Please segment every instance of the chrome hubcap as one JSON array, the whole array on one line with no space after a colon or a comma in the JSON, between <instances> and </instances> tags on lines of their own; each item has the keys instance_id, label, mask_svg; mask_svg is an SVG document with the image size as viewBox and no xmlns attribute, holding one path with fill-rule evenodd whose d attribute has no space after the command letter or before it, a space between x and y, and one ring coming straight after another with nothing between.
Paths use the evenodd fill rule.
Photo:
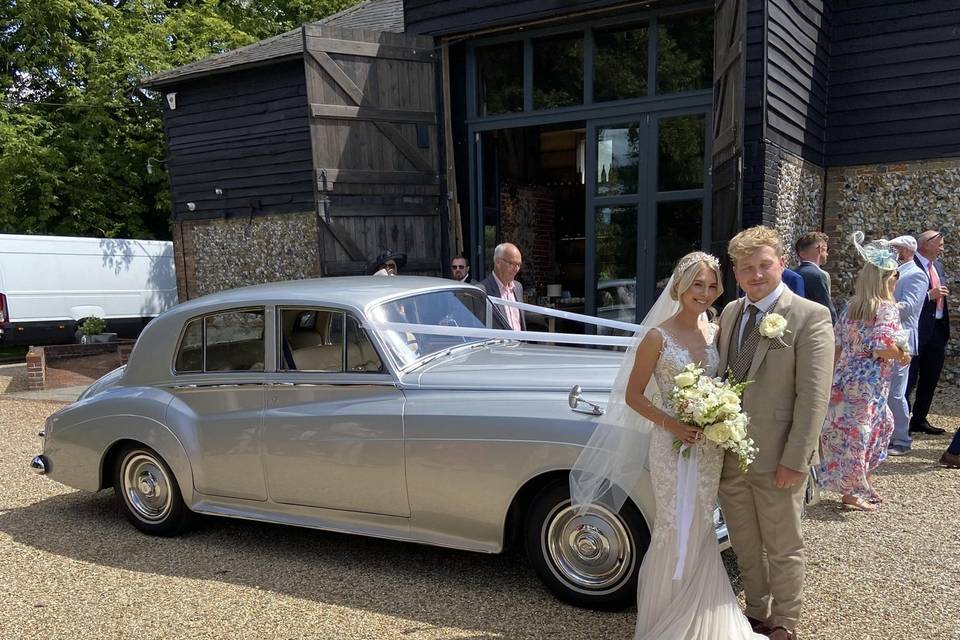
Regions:
<instances>
[{"instance_id":1,"label":"chrome hubcap","mask_svg":"<svg viewBox=\"0 0 960 640\"><path fill-rule=\"evenodd\" d=\"M124 460L121 475L123 495L126 502L137 517L145 522L155 522L163 520L169 512L172 503L169 479L159 462L152 456L143 452L134 452Z\"/></svg>"},{"instance_id":2,"label":"chrome hubcap","mask_svg":"<svg viewBox=\"0 0 960 640\"><path fill-rule=\"evenodd\" d=\"M578 515L568 502L558 506L545 522L543 531L544 553L553 572L561 579L578 590L595 593L617 587L631 574L635 561L634 547L625 523L615 513L595 504L586 514Z\"/></svg>"}]
</instances>

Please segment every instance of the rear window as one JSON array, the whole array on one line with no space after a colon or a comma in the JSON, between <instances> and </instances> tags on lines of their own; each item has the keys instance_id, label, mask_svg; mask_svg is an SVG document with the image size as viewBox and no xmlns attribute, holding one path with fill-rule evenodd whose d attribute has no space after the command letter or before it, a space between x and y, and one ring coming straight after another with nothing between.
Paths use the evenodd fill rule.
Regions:
<instances>
[{"instance_id":1,"label":"rear window","mask_svg":"<svg viewBox=\"0 0 960 640\"><path fill-rule=\"evenodd\" d=\"M187 325L176 357L175 370L181 373L207 371L264 371L264 311L259 309L220 313L192 320Z\"/></svg>"}]
</instances>

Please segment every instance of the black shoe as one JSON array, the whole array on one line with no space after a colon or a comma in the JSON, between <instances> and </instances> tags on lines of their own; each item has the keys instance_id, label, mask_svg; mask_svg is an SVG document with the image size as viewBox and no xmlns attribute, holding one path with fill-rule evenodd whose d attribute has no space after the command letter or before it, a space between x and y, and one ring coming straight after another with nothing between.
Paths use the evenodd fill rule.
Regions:
<instances>
[{"instance_id":1,"label":"black shoe","mask_svg":"<svg viewBox=\"0 0 960 640\"><path fill-rule=\"evenodd\" d=\"M923 433L933 435L941 435L947 432L943 429L932 426L925 418L923 420L911 423L909 429L909 433Z\"/></svg>"}]
</instances>

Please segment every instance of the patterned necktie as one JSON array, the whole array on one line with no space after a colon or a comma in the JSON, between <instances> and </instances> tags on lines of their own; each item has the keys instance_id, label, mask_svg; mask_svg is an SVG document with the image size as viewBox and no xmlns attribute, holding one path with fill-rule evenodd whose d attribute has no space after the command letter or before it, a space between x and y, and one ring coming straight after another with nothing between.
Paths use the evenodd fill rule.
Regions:
<instances>
[{"instance_id":1,"label":"patterned necktie","mask_svg":"<svg viewBox=\"0 0 960 640\"><path fill-rule=\"evenodd\" d=\"M928 262L928 273L931 283L931 289L938 289L941 284L938 272L937 271L932 260ZM944 300L941 296L936 302L936 317L943 317Z\"/></svg>"},{"instance_id":2,"label":"patterned necktie","mask_svg":"<svg viewBox=\"0 0 960 640\"><path fill-rule=\"evenodd\" d=\"M757 317L759 313L759 308L752 304L748 304L747 308L748 312L748 317L741 336L737 357L732 368L733 377L738 381L744 381L750 368L760 336L757 326Z\"/></svg>"}]
</instances>

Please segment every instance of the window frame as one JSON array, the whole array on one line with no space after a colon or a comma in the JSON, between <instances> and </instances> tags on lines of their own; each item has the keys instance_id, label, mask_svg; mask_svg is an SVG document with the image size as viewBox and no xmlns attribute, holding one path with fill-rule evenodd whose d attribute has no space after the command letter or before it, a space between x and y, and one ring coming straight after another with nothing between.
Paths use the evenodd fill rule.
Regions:
<instances>
[{"instance_id":1,"label":"window frame","mask_svg":"<svg viewBox=\"0 0 960 640\"><path fill-rule=\"evenodd\" d=\"M555 114L582 113L586 110L604 110L656 101L672 101L679 97L694 96L706 93L712 95L713 87L667 93L657 92L657 71L660 49L658 41L659 19L680 17L686 14L699 14L713 12L713 3L699 3L692 5L643 11L622 15L612 15L590 21L514 32L496 36L480 37L467 43L466 90L467 123L471 124L543 117ZM622 99L597 101L594 97L595 31L619 28L634 28L640 26L647 28L647 90L645 95ZM582 46L582 95L579 104L559 107L534 109L534 41L543 39L579 35ZM477 49L517 42L521 43L523 52L523 98L521 111L481 116Z\"/></svg>"},{"instance_id":2,"label":"window frame","mask_svg":"<svg viewBox=\"0 0 960 640\"><path fill-rule=\"evenodd\" d=\"M230 374L241 373L260 374L267 373L268 328L267 324L268 310L266 305L260 306L254 305L235 308L221 309L193 316L186 320L182 324L171 364L171 371L174 376ZM263 335L264 367L262 371L236 370L225 370L207 371L206 319L210 317L232 313L257 312L262 312L264 323ZM183 347L189 325L197 320L201 322L201 370L183 371L176 368L178 357Z\"/></svg>"},{"instance_id":3,"label":"window frame","mask_svg":"<svg viewBox=\"0 0 960 640\"><path fill-rule=\"evenodd\" d=\"M333 375L342 377L346 375L380 375L389 374L389 369L377 343L365 326L364 322L349 310L333 306L313 305L276 305L274 311L275 337L275 347L274 372L278 374ZM322 311L339 314L342 319L342 329L340 342L341 352L340 371L330 371L306 369L288 369L283 365L282 348L283 333L282 312L291 310L300 311ZM348 332L348 323L351 319L355 322L358 331L362 331L381 364L381 371L353 371L347 368L348 362L347 336Z\"/></svg>"}]
</instances>

